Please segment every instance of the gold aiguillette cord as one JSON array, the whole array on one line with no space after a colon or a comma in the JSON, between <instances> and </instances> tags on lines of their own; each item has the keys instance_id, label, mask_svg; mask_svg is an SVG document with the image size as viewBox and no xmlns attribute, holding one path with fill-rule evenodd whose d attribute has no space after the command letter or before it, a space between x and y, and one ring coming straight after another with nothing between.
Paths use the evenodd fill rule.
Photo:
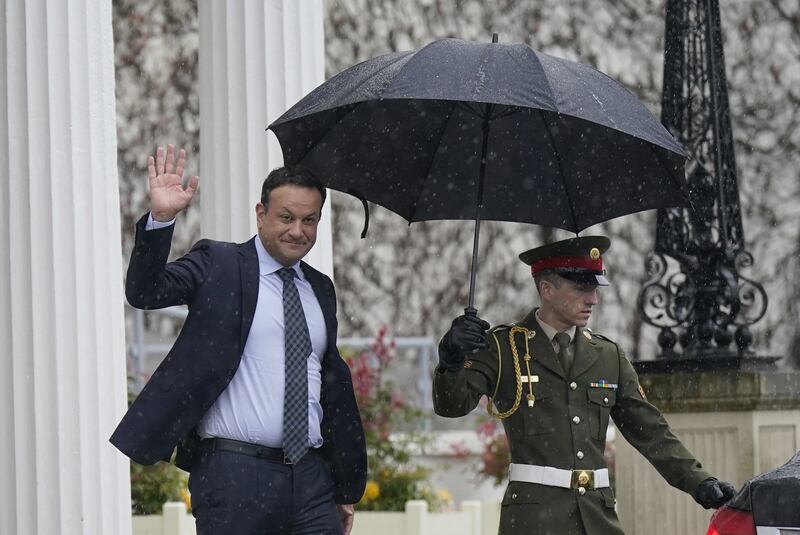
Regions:
<instances>
[{"instance_id":1,"label":"gold aiguillette cord","mask_svg":"<svg viewBox=\"0 0 800 535\"><path fill-rule=\"evenodd\" d=\"M509 329L509 343L511 348L516 382L515 400L512 406L508 411L502 412L495 412L492 408L492 400L495 399L499 388L502 368L502 357L500 345L496 335L493 331L492 335L496 345L498 357L498 375L495 390L487 405L487 412L492 416L500 419L504 419L509 417L516 412L520 404L522 396L522 381L518 350L515 341L515 334L519 333L523 333L525 341L525 353L523 357L526 367L527 374L529 379L528 383L529 391L526 397L528 401L528 406L532 407L535 401L535 397L532 388L530 362L532 358L530 354L529 341L531 332L526 328L514 325Z\"/></svg>"}]
</instances>

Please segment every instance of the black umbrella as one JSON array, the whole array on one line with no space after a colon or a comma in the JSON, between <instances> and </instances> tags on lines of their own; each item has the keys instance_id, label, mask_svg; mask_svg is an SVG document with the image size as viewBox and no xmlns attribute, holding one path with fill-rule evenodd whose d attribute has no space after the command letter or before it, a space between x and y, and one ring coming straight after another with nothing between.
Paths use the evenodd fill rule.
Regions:
<instances>
[{"instance_id":1,"label":"black umbrella","mask_svg":"<svg viewBox=\"0 0 800 535\"><path fill-rule=\"evenodd\" d=\"M451 39L438 40L416 51L386 54L348 68L319 86L269 126L281 143L285 164L300 164L314 172L327 186L383 206L410 221L472 219L476 220L468 309L472 309L481 219L534 223L578 232L598 222L634 212L682 204L687 187L684 175L685 152L652 114L621 84L588 66L540 53L523 44L499 44L496 34L491 44Z\"/></svg>"}]
</instances>

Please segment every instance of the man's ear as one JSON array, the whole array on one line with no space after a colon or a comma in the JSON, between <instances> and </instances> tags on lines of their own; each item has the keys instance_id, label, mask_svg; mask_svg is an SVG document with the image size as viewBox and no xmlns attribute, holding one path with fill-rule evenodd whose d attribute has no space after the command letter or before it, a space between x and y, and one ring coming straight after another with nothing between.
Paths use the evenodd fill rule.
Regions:
<instances>
[{"instance_id":1,"label":"man's ear","mask_svg":"<svg viewBox=\"0 0 800 535\"><path fill-rule=\"evenodd\" d=\"M551 296L553 287L552 283L547 280L541 280L539 284L539 293L542 300L549 300Z\"/></svg>"},{"instance_id":2,"label":"man's ear","mask_svg":"<svg viewBox=\"0 0 800 535\"><path fill-rule=\"evenodd\" d=\"M255 210L258 229L259 227L260 229L262 221L266 214L266 207L260 202L255 205Z\"/></svg>"}]
</instances>

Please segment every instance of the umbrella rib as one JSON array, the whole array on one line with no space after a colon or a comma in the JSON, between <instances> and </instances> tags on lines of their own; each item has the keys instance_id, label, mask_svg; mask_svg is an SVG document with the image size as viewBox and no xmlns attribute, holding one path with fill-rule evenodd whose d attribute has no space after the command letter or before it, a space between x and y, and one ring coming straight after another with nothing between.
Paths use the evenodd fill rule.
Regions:
<instances>
[{"instance_id":1,"label":"umbrella rib","mask_svg":"<svg viewBox=\"0 0 800 535\"><path fill-rule=\"evenodd\" d=\"M302 156L298 157L295 162L297 164L301 162L314 150L346 119L357 109L359 105L363 104L363 102L346 105L351 107L347 113L344 113L337 119L335 123L329 126L321 136L312 143L306 143L306 146ZM335 111L342 108L335 108L332 110L325 110L317 113L321 114L330 111Z\"/></svg>"},{"instance_id":2,"label":"umbrella rib","mask_svg":"<svg viewBox=\"0 0 800 535\"><path fill-rule=\"evenodd\" d=\"M579 227L572 198L570 194L568 184L566 180L561 158L549 125L542 110L537 110L543 123L555 156L559 171L569 207L576 235L578 234L579 230L577 230Z\"/></svg>"},{"instance_id":3,"label":"umbrella rib","mask_svg":"<svg viewBox=\"0 0 800 535\"><path fill-rule=\"evenodd\" d=\"M440 131L438 143L432 153L431 158L425 173L423 176L427 178L436 158L442 139L453 116L456 108L462 101L450 101L451 103L450 110L445 121L442 122L443 126ZM416 199L413 205L413 209L409 222L413 222L416 215L419 202L425 187L425 181L423 181L420 188Z\"/></svg>"},{"instance_id":4,"label":"umbrella rib","mask_svg":"<svg viewBox=\"0 0 800 535\"><path fill-rule=\"evenodd\" d=\"M405 63L408 63L414 57L415 53L408 53L401 56L383 66L378 70L371 74L352 88L347 94L347 98L368 82L373 80L377 74L386 70L402 60L406 60ZM371 101L373 98L382 99L385 89L393 82L395 77L391 77L385 86L381 88L380 95L376 95L370 98ZM353 103L358 104L365 102L364 99ZM402 70L405 66L404 64L398 69Z\"/></svg>"},{"instance_id":5,"label":"umbrella rib","mask_svg":"<svg viewBox=\"0 0 800 535\"><path fill-rule=\"evenodd\" d=\"M662 166L666 169L670 179L687 202L691 211L694 211L694 205L688 191L684 190L683 186L677 178L673 174L669 166L664 161L664 160L656 148L651 143L647 143L648 147ZM685 170L685 163L684 168Z\"/></svg>"},{"instance_id":6,"label":"umbrella rib","mask_svg":"<svg viewBox=\"0 0 800 535\"><path fill-rule=\"evenodd\" d=\"M326 104L326 108L322 110L308 112L304 112L302 116L285 121L282 124L288 123L300 118L305 118L315 114L340 108L345 106L359 104L375 98L381 99L384 91L387 86L391 84L394 78L388 78L386 83L380 90L381 94L373 96L366 100L363 99L351 102L347 102L350 97L365 84L373 80L376 75L395 65L402 60L410 61L415 56L413 52L401 53L394 58L378 69L367 76L348 90L346 94L337 98L335 104L330 103ZM325 81L318 87L298 103L302 102L321 87L345 72L347 69L344 70ZM399 68L402 69L405 65ZM296 104L292 109L298 105Z\"/></svg>"},{"instance_id":7,"label":"umbrella rib","mask_svg":"<svg viewBox=\"0 0 800 535\"><path fill-rule=\"evenodd\" d=\"M306 158L313 148L317 146L351 114L361 105L364 104L370 100L362 100L347 104L339 105L333 108L316 112L312 115L324 113L337 110L347 106L351 106L350 110L342 115L339 119L324 132L322 136L313 143L307 144L306 149L301 157L297 159L298 162ZM394 65L401 60L409 57L408 53L385 65L376 72L381 72ZM351 89L347 94L348 97L371 79L367 77ZM381 89L381 96L376 96L381 100L383 92L386 88Z\"/></svg>"},{"instance_id":8,"label":"umbrella rib","mask_svg":"<svg viewBox=\"0 0 800 535\"><path fill-rule=\"evenodd\" d=\"M526 54L533 54L536 62L541 68L541 71L551 97L553 111L560 113L558 102L556 101L555 92L546 68L542 63L537 54L532 48L528 47ZM520 65L521 68L525 68L525 64L521 63L515 56L512 56L515 62Z\"/></svg>"},{"instance_id":9,"label":"umbrella rib","mask_svg":"<svg viewBox=\"0 0 800 535\"><path fill-rule=\"evenodd\" d=\"M456 100L455 100L451 102L453 102L457 103L457 106L461 107L469 111L475 115L476 116L480 116L480 112L477 108L473 107L473 103L472 102L468 102Z\"/></svg>"},{"instance_id":10,"label":"umbrella rib","mask_svg":"<svg viewBox=\"0 0 800 535\"><path fill-rule=\"evenodd\" d=\"M520 113L521 108L517 106L503 105L497 105L498 108L504 107L505 109L499 113L495 114L490 117L490 121L494 121L515 114Z\"/></svg>"}]
</instances>

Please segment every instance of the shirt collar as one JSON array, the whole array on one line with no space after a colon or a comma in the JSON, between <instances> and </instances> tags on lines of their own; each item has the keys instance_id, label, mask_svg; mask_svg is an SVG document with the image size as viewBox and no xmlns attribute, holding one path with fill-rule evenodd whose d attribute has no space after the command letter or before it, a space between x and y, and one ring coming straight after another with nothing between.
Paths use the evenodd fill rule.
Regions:
<instances>
[{"instance_id":1,"label":"shirt collar","mask_svg":"<svg viewBox=\"0 0 800 535\"><path fill-rule=\"evenodd\" d=\"M537 321L547 337L551 342L559 331L553 327L542 320L539 313L539 309L536 309L535 316ZM577 327L573 325L570 328L563 332L567 333L570 337L570 344L575 338Z\"/></svg>"},{"instance_id":2,"label":"shirt collar","mask_svg":"<svg viewBox=\"0 0 800 535\"><path fill-rule=\"evenodd\" d=\"M254 240L259 262L259 275L266 275L274 273L284 267L269 254L263 245L259 235L256 235ZM305 280L304 274L300 266L300 261L291 266L295 271L299 279Z\"/></svg>"}]
</instances>

